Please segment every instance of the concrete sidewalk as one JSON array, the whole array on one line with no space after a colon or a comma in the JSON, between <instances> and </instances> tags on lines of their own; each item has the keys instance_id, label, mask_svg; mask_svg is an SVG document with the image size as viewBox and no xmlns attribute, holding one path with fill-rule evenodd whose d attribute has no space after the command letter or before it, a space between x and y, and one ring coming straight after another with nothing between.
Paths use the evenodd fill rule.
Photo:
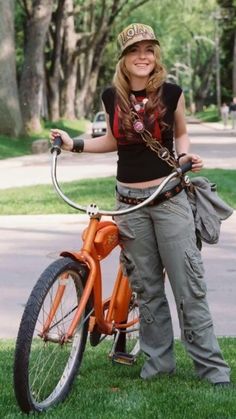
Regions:
<instances>
[{"instance_id":1,"label":"concrete sidewalk","mask_svg":"<svg viewBox=\"0 0 236 419\"><path fill-rule=\"evenodd\" d=\"M231 126L231 124L229 124L225 127L223 123L220 121L218 122L201 122L201 126L202 125L215 130L219 130L225 133L229 133L230 134L236 138L236 132Z\"/></svg>"}]
</instances>

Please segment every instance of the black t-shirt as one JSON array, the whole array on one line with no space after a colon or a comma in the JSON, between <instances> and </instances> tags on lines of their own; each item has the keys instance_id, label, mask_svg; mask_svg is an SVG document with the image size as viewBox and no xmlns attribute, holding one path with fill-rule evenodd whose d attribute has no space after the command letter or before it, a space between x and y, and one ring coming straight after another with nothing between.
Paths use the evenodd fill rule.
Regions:
<instances>
[{"instance_id":1,"label":"black t-shirt","mask_svg":"<svg viewBox=\"0 0 236 419\"><path fill-rule=\"evenodd\" d=\"M230 113L232 110L233 112L236 111L236 103L231 103L229 109Z\"/></svg>"},{"instance_id":2,"label":"black t-shirt","mask_svg":"<svg viewBox=\"0 0 236 419\"><path fill-rule=\"evenodd\" d=\"M117 140L118 152L118 156L117 179L122 182L127 183L143 182L166 176L170 173L172 169L167 163L160 159L156 153L150 149L142 139L140 135L134 132L132 138L127 139L124 132L121 131L118 122L118 115L116 103L116 94L114 86L105 89L102 95L102 100L109 118L111 128L113 135ZM178 86L170 83L164 83L162 87L162 100L166 108L166 111L163 120L167 126L161 133L157 118L153 126L152 135L158 141L173 154L173 138L174 116L178 101L183 90ZM145 90L132 92L138 101L142 100L146 95Z\"/></svg>"}]
</instances>

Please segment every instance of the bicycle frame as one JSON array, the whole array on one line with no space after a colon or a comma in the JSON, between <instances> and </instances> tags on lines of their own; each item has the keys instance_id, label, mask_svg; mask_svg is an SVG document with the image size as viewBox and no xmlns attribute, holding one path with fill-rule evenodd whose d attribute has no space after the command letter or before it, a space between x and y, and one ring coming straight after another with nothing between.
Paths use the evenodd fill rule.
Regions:
<instances>
[{"instance_id":1,"label":"bicycle frame","mask_svg":"<svg viewBox=\"0 0 236 419\"><path fill-rule=\"evenodd\" d=\"M117 225L112 221L101 221L102 215L123 215L136 210L146 205L159 194L165 185L173 178L182 174L181 168L170 174L151 196L136 206L120 211L101 211L94 203L85 208L68 199L60 189L56 177L56 169L57 155L60 151L59 144L52 148L52 179L55 189L65 202L76 209L88 213L89 219L88 227L83 232L81 249L77 251L70 251L66 250L61 253L62 258L54 261L44 270L33 288L25 307L18 333L16 344L14 367L14 388L17 401L22 411L26 413L32 411L39 412L44 411L65 399L76 376L80 369L89 331L90 346L96 346L107 336L112 335L112 347L108 354L113 363L128 365L133 365L140 351L139 338L139 310L136 295L130 287L128 278L124 275L120 265L117 274L111 296L103 301L102 296L102 282L101 261L120 245Z\"/></svg>"},{"instance_id":2,"label":"bicycle frame","mask_svg":"<svg viewBox=\"0 0 236 419\"><path fill-rule=\"evenodd\" d=\"M100 332L106 335L111 335L118 329L126 329L131 327L138 322L138 318L126 323L126 316L132 293L128 279L122 273L121 267L119 268L112 295L110 298L102 302L102 284L100 264L100 260L104 259L119 243L118 229L115 223L108 221L104 222L100 220L103 215L123 215L134 211L146 205L158 195L169 181L177 176L182 175L183 171L180 167L172 173L159 185L154 193L144 201L136 206L122 211L100 211L98 207L94 204L90 204L87 208L81 206L70 200L61 190L58 184L56 176L57 155L61 152L56 146L52 151L52 182L57 192L62 198L67 203L74 208L87 213L90 218L89 225L83 235L83 245L80 251L76 252L65 251L61 253L61 256L70 257L87 265L89 269L89 274L81 300L70 325L62 340L62 344L72 337L84 311L87 303L91 295L93 295L94 303L94 308L91 314L90 321L90 331L92 331L97 324ZM56 296L40 335L45 338L64 293L65 288L65 284L60 283L57 291Z\"/></svg>"}]
</instances>

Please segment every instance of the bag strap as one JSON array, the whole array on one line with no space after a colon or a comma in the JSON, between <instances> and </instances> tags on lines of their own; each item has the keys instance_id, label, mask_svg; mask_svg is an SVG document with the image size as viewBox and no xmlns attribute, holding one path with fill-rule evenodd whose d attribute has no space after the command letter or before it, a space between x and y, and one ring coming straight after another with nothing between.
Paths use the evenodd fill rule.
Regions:
<instances>
[{"instance_id":1,"label":"bag strap","mask_svg":"<svg viewBox=\"0 0 236 419\"><path fill-rule=\"evenodd\" d=\"M169 151L166 147L162 146L160 142L153 138L152 134L147 129L143 127L143 129L139 133L141 137L148 147L157 154L160 159L166 162L170 166L174 168L178 168L178 163L175 158L171 155ZM138 114L135 110L131 109L131 115L134 126L136 122L140 122L140 118Z\"/></svg>"},{"instance_id":2,"label":"bag strap","mask_svg":"<svg viewBox=\"0 0 236 419\"><path fill-rule=\"evenodd\" d=\"M179 164L177 160L171 155L169 151L166 147L162 146L160 142L153 138L152 134L143 126L143 130L139 132L139 133L141 137L148 147L156 153L160 159L164 161L168 164L175 169L179 167ZM185 189L186 187L189 193L195 194L195 188L190 179L188 175L181 175L181 181L184 186ZM133 122L133 124L140 121L140 117L139 116L135 110L131 109L131 114Z\"/></svg>"},{"instance_id":3,"label":"bag strap","mask_svg":"<svg viewBox=\"0 0 236 419\"><path fill-rule=\"evenodd\" d=\"M141 133L141 136L144 141L148 147L152 150L157 153L158 157L174 168L178 168L178 164L175 158L172 156L167 148L161 145L159 141L155 140L149 131L145 129L143 133Z\"/></svg>"}]
</instances>

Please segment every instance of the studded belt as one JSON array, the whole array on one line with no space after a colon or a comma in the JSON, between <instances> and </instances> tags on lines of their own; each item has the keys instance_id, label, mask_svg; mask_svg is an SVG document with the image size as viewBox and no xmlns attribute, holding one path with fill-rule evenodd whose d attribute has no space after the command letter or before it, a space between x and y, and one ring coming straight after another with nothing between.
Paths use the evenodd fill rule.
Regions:
<instances>
[{"instance_id":1,"label":"studded belt","mask_svg":"<svg viewBox=\"0 0 236 419\"><path fill-rule=\"evenodd\" d=\"M184 187L181 182L180 183L176 185L171 189L162 193L159 195L154 199L147 204L147 206L154 206L160 204L160 203L173 197L179 193L184 189ZM122 195L117 191L117 199L121 202L131 205L137 205L142 202L148 198L136 198L124 196Z\"/></svg>"}]
</instances>

